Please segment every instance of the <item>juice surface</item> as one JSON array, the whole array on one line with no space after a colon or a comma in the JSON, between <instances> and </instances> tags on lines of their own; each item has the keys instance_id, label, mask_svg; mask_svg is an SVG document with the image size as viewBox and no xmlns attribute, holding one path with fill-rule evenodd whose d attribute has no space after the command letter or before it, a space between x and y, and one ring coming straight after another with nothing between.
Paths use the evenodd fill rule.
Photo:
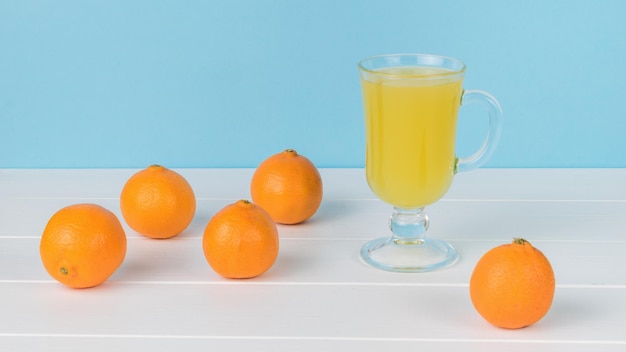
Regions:
<instances>
[{"instance_id":1,"label":"juice surface","mask_svg":"<svg viewBox=\"0 0 626 352\"><path fill-rule=\"evenodd\" d=\"M433 203L442 197L450 187L455 170L456 157L455 152L456 120L462 93L462 77L445 75L448 71L443 69L420 67L398 67L376 71L393 76L377 75L362 77L366 133L366 174L369 185L373 192L384 201L392 205L403 208L412 208L423 207Z\"/></svg>"}]
</instances>

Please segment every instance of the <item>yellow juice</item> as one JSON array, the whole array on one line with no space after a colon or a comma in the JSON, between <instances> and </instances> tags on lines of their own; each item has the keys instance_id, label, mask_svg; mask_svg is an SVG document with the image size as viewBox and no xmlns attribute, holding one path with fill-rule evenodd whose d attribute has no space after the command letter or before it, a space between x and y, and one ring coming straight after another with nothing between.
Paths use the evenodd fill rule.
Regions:
<instances>
[{"instance_id":1,"label":"yellow juice","mask_svg":"<svg viewBox=\"0 0 626 352\"><path fill-rule=\"evenodd\" d=\"M366 175L370 188L382 200L392 205L403 208L412 208L423 207L433 203L442 197L450 187L455 170L455 143L457 115L462 93L462 75L444 75L451 72L441 68L411 67L396 67L375 71L383 74L362 77L366 133Z\"/></svg>"}]
</instances>

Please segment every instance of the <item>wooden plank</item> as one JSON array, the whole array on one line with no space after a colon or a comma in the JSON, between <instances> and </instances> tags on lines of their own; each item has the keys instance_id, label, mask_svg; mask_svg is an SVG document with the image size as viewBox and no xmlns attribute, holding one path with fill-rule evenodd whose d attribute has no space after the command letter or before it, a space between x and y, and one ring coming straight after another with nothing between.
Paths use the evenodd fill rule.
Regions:
<instances>
[{"instance_id":1,"label":"wooden plank","mask_svg":"<svg viewBox=\"0 0 626 352\"><path fill-rule=\"evenodd\" d=\"M626 202L602 201L504 201L443 200L425 209L430 219L430 236L453 240L507 240L515 236L526 237L539 240L579 240L616 241L623 240L626 226ZM351 200L325 199L314 217L302 224L278 226L282 237L305 238L342 238L369 239L389 234L387 220L393 208L378 200ZM129 237L140 236L126 226L121 215L118 199L47 199L25 198L14 199L0 198L0 236L40 236L49 218L60 208L74 203L91 202L99 204L114 212L123 224ZM190 226L181 236L199 237L213 215L226 205L234 202L236 198L213 200L198 200L196 214Z\"/></svg>"},{"instance_id":2,"label":"wooden plank","mask_svg":"<svg viewBox=\"0 0 626 352\"><path fill-rule=\"evenodd\" d=\"M626 169L481 169L456 175L453 184L445 198L450 199L581 200L626 200ZM75 198L105 198L118 197L125 182L138 169L0 169L0 197ZM198 197L207 199L236 198L249 194L249 182L255 169L174 169L188 179ZM320 169L327 197L338 199L375 199L366 182L363 169Z\"/></svg>"},{"instance_id":3,"label":"wooden plank","mask_svg":"<svg viewBox=\"0 0 626 352\"><path fill-rule=\"evenodd\" d=\"M430 351L499 352L503 351L512 352L556 352L560 351L573 352L621 352L625 349L623 341L568 341L534 340L442 339L387 339L373 338L365 339L343 338L274 338L252 337L186 336L158 335L142 336L114 335L80 335L25 334L21 335L0 335L0 349L14 352L18 348L23 351L36 351L44 349L50 351L65 351L72 350L97 352L124 351L134 352L139 351L170 351L203 352L210 350L270 352L290 351L308 352L331 351L356 351L369 352L392 351Z\"/></svg>"},{"instance_id":4,"label":"wooden plank","mask_svg":"<svg viewBox=\"0 0 626 352\"><path fill-rule=\"evenodd\" d=\"M73 290L51 284L2 284L3 299L0 308L9 319L0 320L1 336L100 336L155 339L162 336L185 339L262 339L279 340L290 339L300 343L308 339L323 340L379 340L425 342L481 342L542 343L547 344L564 342L624 345L622 318L626 315L626 306L611 303L621 300L626 290L622 288L558 288L552 310L538 323L525 329L507 330L492 327L473 310L465 287L366 285L356 287L352 285L303 285L249 284L228 282L224 284L191 284L175 285L130 283L126 284L112 283L88 290ZM492 350L500 347L494 344Z\"/></svg>"},{"instance_id":5,"label":"wooden plank","mask_svg":"<svg viewBox=\"0 0 626 352\"><path fill-rule=\"evenodd\" d=\"M458 241L452 242L460 253L460 259L453 267L436 272L416 274L391 273L374 269L362 263L359 257L359 250L365 241L350 239L307 239L287 238L281 240L279 256L273 267L260 278L240 282L248 284L264 283L291 284L354 284L358 287L362 285L418 285L467 286L475 264L486 251L501 243L494 241ZM127 256L120 269L110 278L112 282L181 283L218 283L227 282L214 273L206 261L202 250L201 239L197 237L156 240L144 238L133 238L129 240ZM551 260L559 286L622 286L626 287L626 268L623 257L626 252L626 242L538 241L534 244ZM39 257L39 240L35 238L12 239L0 238L0 282L23 282L36 281L53 282L41 265Z\"/></svg>"}]
</instances>

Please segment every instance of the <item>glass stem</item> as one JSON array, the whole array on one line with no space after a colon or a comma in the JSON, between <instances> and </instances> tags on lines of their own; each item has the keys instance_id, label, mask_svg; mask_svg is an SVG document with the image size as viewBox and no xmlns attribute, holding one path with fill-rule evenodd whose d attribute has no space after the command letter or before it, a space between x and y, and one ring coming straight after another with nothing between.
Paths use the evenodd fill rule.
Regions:
<instances>
[{"instance_id":1,"label":"glass stem","mask_svg":"<svg viewBox=\"0 0 626 352\"><path fill-rule=\"evenodd\" d=\"M400 245L419 245L424 243L425 236L429 225L428 216L424 213L424 208L406 209L395 207L389 221L389 226L393 234L393 242Z\"/></svg>"}]
</instances>

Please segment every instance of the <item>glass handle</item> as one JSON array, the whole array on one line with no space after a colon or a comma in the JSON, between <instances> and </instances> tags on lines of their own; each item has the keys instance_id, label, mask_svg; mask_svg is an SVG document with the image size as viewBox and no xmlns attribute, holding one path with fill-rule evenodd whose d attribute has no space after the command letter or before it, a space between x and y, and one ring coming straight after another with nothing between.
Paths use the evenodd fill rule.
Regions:
<instances>
[{"instance_id":1,"label":"glass handle","mask_svg":"<svg viewBox=\"0 0 626 352\"><path fill-rule=\"evenodd\" d=\"M477 103L483 104L487 109L489 117L489 127L487 135L482 145L478 151L468 157L457 159L456 172L464 172L473 170L483 165L492 155L499 141L502 129L502 110L499 103L495 97L485 91L475 90L465 90L462 96L461 105Z\"/></svg>"}]
</instances>

